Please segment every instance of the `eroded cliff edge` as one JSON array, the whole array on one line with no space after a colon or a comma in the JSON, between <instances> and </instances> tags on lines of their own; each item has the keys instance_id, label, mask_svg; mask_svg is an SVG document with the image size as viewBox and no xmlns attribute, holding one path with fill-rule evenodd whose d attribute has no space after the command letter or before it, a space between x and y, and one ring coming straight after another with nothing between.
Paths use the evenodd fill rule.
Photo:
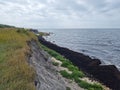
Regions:
<instances>
[{"instance_id":1,"label":"eroded cliff edge","mask_svg":"<svg viewBox=\"0 0 120 90\"><path fill-rule=\"evenodd\" d=\"M28 61L31 66L35 69L36 73L36 78L35 82L36 88L38 90L66 90L65 82L64 81L61 77L57 72L52 64L51 60L49 55L41 49L36 41L32 40L33 41L29 41L28 44L30 46L31 50L31 54L29 56Z\"/></svg>"}]
</instances>

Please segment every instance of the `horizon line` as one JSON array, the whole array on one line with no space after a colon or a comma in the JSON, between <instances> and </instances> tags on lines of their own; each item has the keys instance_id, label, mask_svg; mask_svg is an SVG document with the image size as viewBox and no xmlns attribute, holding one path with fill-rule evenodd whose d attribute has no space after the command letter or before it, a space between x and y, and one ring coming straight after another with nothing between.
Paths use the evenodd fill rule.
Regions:
<instances>
[{"instance_id":1,"label":"horizon line","mask_svg":"<svg viewBox=\"0 0 120 90\"><path fill-rule=\"evenodd\" d=\"M36 28L39 29L120 29L120 28Z\"/></svg>"}]
</instances>

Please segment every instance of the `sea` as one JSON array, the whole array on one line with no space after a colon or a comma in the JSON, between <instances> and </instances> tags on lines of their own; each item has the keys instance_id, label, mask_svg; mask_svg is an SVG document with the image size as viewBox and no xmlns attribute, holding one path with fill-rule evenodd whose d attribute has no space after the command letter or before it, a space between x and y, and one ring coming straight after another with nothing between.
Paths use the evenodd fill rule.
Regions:
<instances>
[{"instance_id":1,"label":"sea","mask_svg":"<svg viewBox=\"0 0 120 90\"><path fill-rule=\"evenodd\" d=\"M77 52L79 52L89 56L92 58L96 58L100 59L103 65L115 65L120 71L120 29L110 29L106 28L108 29L39 29L39 31L51 33L50 36L46 36L44 37L46 40L58 45L62 47L65 47Z\"/></svg>"}]
</instances>

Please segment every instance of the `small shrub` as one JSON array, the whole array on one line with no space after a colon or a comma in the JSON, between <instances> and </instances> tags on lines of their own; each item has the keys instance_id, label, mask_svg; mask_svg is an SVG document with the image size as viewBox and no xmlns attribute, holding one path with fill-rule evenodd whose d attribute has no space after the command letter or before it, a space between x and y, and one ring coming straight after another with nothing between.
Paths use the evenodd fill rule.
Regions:
<instances>
[{"instance_id":1,"label":"small shrub","mask_svg":"<svg viewBox=\"0 0 120 90\"><path fill-rule=\"evenodd\" d=\"M70 87L66 87L66 90L71 90L71 88Z\"/></svg>"},{"instance_id":2,"label":"small shrub","mask_svg":"<svg viewBox=\"0 0 120 90\"><path fill-rule=\"evenodd\" d=\"M19 33L22 33L28 35L29 35L28 31L23 28L21 28L17 29L18 34Z\"/></svg>"},{"instance_id":3,"label":"small shrub","mask_svg":"<svg viewBox=\"0 0 120 90\"><path fill-rule=\"evenodd\" d=\"M66 67L70 66L72 64L68 63L70 62L66 60L64 61L63 61L61 66Z\"/></svg>"},{"instance_id":4,"label":"small shrub","mask_svg":"<svg viewBox=\"0 0 120 90\"><path fill-rule=\"evenodd\" d=\"M66 71L65 70L61 70L60 73L63 77L70 79L72 78L71 75L72 74L70 74Z\"/></svg>"},{"instance_id":5,"label":"small shrub","mask_svg":"<svg viewBox=\"0 0 120 90\"><path fill-rule=\"evenodd\" d=\"M58 56L57 55L57 54L50 51L48 52L54 57Z\"/></svg>"},{"instance_id":6,"label":"small shrub","mask_svg":"<svg viewBox=\"0 0 120 90\"><path fill-rule=\"evenodd\" d=\"M80 83L82 81L77 77L74 78L74 79L76 83Z\"/></svg>"},{"instance_id":7,"label":"small shrub","mask_svg":"<svg viewBox=\"0 0 120 90\"><path fill-rule=\"evenodd\" d=\"M90 90L103 90L102 86L98 84L94 84L88 83L84 81L80 80L82 81L78 82L78 85L83 88Z\"/></svg>"},{"instance_id":8,"label":"small shrub","mask_svg":"<svg viewBox=\"0 0 120 90\"><path fill-rule=\"evenodd\" d=\"M52 62L52 63L54 66L58 66L60 64L56 62Z\"/></svg>"},{"instance_id":9,"label":"small shrub","mask_svg":"<svg viewBox=\"0 0 120 90\"><path fill-rule=\"evenodd\" d=\"M70 71L79 70L78 68L73 65L68 65L67 67Z\"/></svg>"},{"instance_id":10,"label":"small shrub","mask_svg":"<svg viewBox=\"0 0 120 90\"><path fill-rule=\"evenodd\" d=\"M85 76L83 72L76 70L74 70L71 75L73 75L71 76L75 78L76 77L80 77L81 78Z\"/></svg>"},{"instance_id":11,"label":"small shrub","mask_svg":"<svg viewBox=\"0 0 120 90\"><path fill-rule=\"evenodd\" d=\"M94 90L103 90L103 87L99 84L94 84L93 83L92 88L94 88Z\"/></svg>"},{"instance_id":12,"label":"small shrub","mask_svg":"<svg viewBox=\"0 0 120 90\"><path fill-rule=\"evenodd\" d=\"M91 87L91 84L90 84L86 82L81 80L82 81L78 82L78 85L83 88L86 88L87 89Z\"/></svg>"},{"instance_id":13,"label":"small shrub","mask_svg":"<svg viewBox=\"0 0 120 90\"><path fill-rule=\"evenodd\" d=\"M58 55L55 57L58 61L59 60L63 62L65 59L66 58L61 57L63 56Z\"/></svg>"}]
</instances>

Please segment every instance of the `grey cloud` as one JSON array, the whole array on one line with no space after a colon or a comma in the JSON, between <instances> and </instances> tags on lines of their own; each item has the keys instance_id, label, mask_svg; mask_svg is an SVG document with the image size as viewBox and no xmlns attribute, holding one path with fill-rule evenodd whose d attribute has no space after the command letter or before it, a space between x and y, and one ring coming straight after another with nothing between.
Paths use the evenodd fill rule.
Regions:
<instances>
[{"instance_id":1,"label":"grey cloud","mask_svg":"<svg viewBox=\"0 0 120 90\"><path fill-rule=\"evenodd\" d=\"M113 17L111 18L115 20L109 21L110 22L115 21L118 23L116 17L115 18L116 14L118 16L117 18L120 18L118 15L120 12L120 1L118 0L0 0L0 23L13 24L20 26L24 26L28 27L29 25L31 26L40 27L38 26L45 27L46 24L49 27L55 26L58 27L62 27L76 26L72 23L76 23L79 27L79 24L83 25L82 23L84 20L84 24L86 22L86 26L87 26L93 25L86 21L90 20L97 24L98 23L102 20L104 21L106 18L109 19L109 17ZM25 23L20 23L23 22ZM87 24L89 23L89 25ZM95 25L97 26L99 25ZM67 23L69 24L66 24Z\"/></svg>"}]
</instances>

